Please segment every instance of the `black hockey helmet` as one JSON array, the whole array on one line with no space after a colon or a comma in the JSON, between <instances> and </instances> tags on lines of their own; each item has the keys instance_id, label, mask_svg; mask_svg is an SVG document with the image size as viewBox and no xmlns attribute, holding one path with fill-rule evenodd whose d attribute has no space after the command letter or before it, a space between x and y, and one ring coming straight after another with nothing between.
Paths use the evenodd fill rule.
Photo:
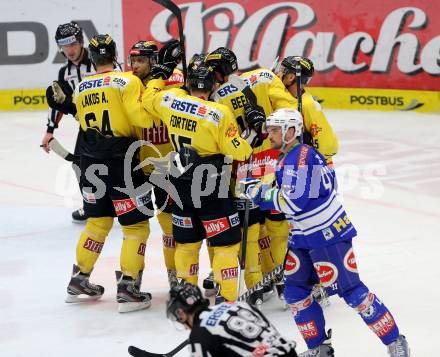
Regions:
<instances>
[{"instance_id":1,"label":"black hockey helmet","mask_svg":"<svg viewBox=\"0 0 440 357\"><path fill-rule=\"evenodd\" d=\"M197 89L207 91L212 91L215 83L215 77L213 68L209 66L204 63L198 65L194 64L190 66L188 70L187 85L189 89Z\"/></svg>"},{"instance_id":2,"label":"black hockey helmet","mask_svg":"<svg viewBox=\"0 0 440 357\"><path fill-rule=\"evenodd\" d=\"M192 313L207 308L209 305L209 300L203 297L202 293L199 287L195 285L189 283L185 283L172 288L169 293L169 298L166 303L166 310L167 318L173 321L179 321L179 317L177 313L177 309L181 309L187 313Z\"/></svg>"},{"instance_id":3,"label":"black hockey helmet","mask_svg":"<svg viewBox=\"0 0 440 357\"><path fill-rule=\"evenodd\" d=\"M209 66L213 67L214 71L218 72L224 76L228 76L237 70L238 68L237 58L233 51L225 47L220 47L208 54L207 59L206 57L206 62Z\"/></svg>"},{"instance_id":4,"label":"black hockey helmet","mask_svg":"<svg viewBox=\"0 0 440 357\"><path fill-rule=\"evenodd\" d=\"M157 43L153 41L146 41L143 40L136 42L130 49L127 62L130 67L131 65L131 58L137 56L147 57L155 63L157 63L158 49Z\"/></svg>"},{"instance_id":5,"label":"black hockey helmet","mask_svg":"<svg viewBox=\"0 0 440 357\"><path fill-rule=\"evenodd\" d=\"M188 68L195 66L193 65L198 66L205 63L206 57L207 59L207 54L205 53L197 53L193 55L189 61Z\"/></svg>"},{"instance_id":6,"label":"black hockey helmet","mask_svg":"<svg viewBox=\"0 0 440 357\"><path fill-rule=\"evenodd\" d=\"M289 73L296 73L296 67L299 62L301 69L301 82L304 86L309 83L314 73L314 67L313 63L309 58L300 56L288 56L281 61L278 65L275 71L277 74L280 70L284 76Z\"/></svg>"},{"instance_id":7,"label":"black hockey helmet","mask_svg":"<svg viewBox=\"0 0 440 357\"><path fill-rule=\"evenodd\" d=\"M91 61L97 65L101 65L110 64L116 61L116 45L114 41L110 35L106 34L94 35L90 40L89 47L89 54Z\"/></svg>"},{"instance_id":8,"label":"black hockey helmet","mask_svg":"<svg viewBox=\"0 0 440 357\"><path fill-rule=\"evenodd\" d=\"M69 45L77 42L83 44L83 32L81 27L75 22L71 20L71 22L59 25L56 30L55 39L58 45L61 46Z\"/></svg>"}]
</instances>

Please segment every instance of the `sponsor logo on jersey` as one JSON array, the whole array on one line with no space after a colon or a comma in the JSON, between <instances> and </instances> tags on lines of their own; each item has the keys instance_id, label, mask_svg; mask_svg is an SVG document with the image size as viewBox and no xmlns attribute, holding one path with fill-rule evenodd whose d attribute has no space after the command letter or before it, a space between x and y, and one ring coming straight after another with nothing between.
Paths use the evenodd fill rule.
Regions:
<instances>
[{"instance_id":1,"label":"sponsor logo on jersey","mask_svg":"<svg viewBox=\"0 0 440 357\"><path fill-rule=\"evenodd\" d=\"M389 311L386 311L377 321L373 323L368 325L373 332L379 337L383 337L387 335L392 331L395 326L395 322L394 319Z\"/></svg>"},{"instance_id":2,"label":"sponsor logo on jersey","mask_svg":"<svg viewBox=\"0 0 440 357\"><path fill-rule=\"evenodd\" d=\"M228 280L237 278L238 274L238 267L232 267L230 268L226 268L221 270L221 274L222 280Z\"/></svg>"},{"instance_id":3,"label":"sponsor logo on jersey","mask_svg":"<svg viewBox=\"0 0 440 357\"><path fill-rule=\"evenodd\" d=\"M114 79L113 77L113 83L114 83L118 86L124 88L127 84L126 80L122 79L124 78L119 77L115 77ZM112 78L110 77L105 77L110 79Z\"/></svg>"},{"instance_id":4,"label":"sponsor logo on jersey","mask_svg":"<svg viewBox=\"0 0 440 357\"><path fill-rule=\"evenodd\" d=\"M88 250L100 254L103 247L103 243L95 241L89 237L88 237L84 243L83 247Z\"/></svg>"},{"instance_id":5,"label":"sponsor logo on jersey","mask_svg":"<svg viewBox=\"0 0 440 357\"><path fill-rule=\"evenodd\" d=\"M236 207L238 211L242 211L245 210L246 204L246 200L241 200L241 199L239 200L235 200ZM254 203L251 200L249 203L249 208L250 210L260 207Z\"/></svg>"},{"instance_id":6,"label":"sponsor logo on jersey","mask_svg":"<svg viewBox=\"0 0 440 357\"><path fill-rule=\"evenodd\" d=\"M189 271L189 275L191 276L198 275L199 268L199 264L197 263L193 264L191 264Z\"/></svg>"},{"instance_id":7,"label":"sponsor logo on jersey","mask_svg":"<svg viewBox=\"0 0 440 357\"><path fill-rule=\"evenodd\" d=\"M141 255L142 256L146 255L145 254L146 245L145 243L141 243L139 246L139 248L137 254Z\"/></svg>"},{"instance_id":8,"label":"sponsor logo on jersey","mask_svg":"<svg viewBox=\"0 0 440 357\"><path fill-rule=\"evenodd\" d=\"M353 248L350 248L346 254L344 258L344 265L347 270L354 273L358 273L358 271L355 256L353 250Z\"/></svg>"},{"instance_id":9,"label":"sponsor logo on jersey","mask_svg":"<svg viewBox=\"0 0 440 357\"><path fill-rule=\"evenodd\" d=\"M220 319L224 312L228 310L230 306L227 304L220 304L222 305L217 305L218 307L210 313L205 321L202 320L202 321L201 325L214 326L215 326Z\"/></svg>"},{"instance_id":10,"label":"sponsor logo on jersey","mask_svg":"<svg viewBox=\"0 0 440 357\"><path fill-rule=\"evenodd\" d=\"M223 217L214 220L204 221L202 221L206 234L206 238L210 238L224 232L230 228L230 225L228 220L227 217Z\"/></svg>"},{"instance_id":11,"label":"sponsor logo on jersey","mask_svg":"<svg viewBox=\"0 0 440 357\"><path fill-rule=\"evenodd\" d=\"M271 82L273 79L273 74L270 72L266 71L262 71L259 73L259 77L262 78L264 82Z\"/></svg>"},{"instance_id":12,"label":"sponsor logo on jersey","mask_svg":"<svg viewBox=\"0 0 440 357\"><path fill-rule=\"evenodd\" d=\"M372 306L373 302L374 302L375 296L373 293L369 292L365 298L362 302L362 303L357 306L356 308L358 312L362 314L363 313Z\"/></svg>"},{"instance_id":13,"label":"sponsor logo on jersey","mask_svg":"<svg viewBox=\"0 0 440 357\"><path fill-rule=\"evenodd\" d=\"M172 221L173 225L183 228L193 228L193 226L192 221L190 217L183 217L172 214Z\"/></svg>"},{"instance_id":14,"label":"sponsor logo on jersey","mask_svg":"<svg viewBox=\"0 0 440 357\"><path fill-rule=\"evenodd\" d=\"M260 249L261 250L262 250L270 248L270 246L271 238L268 236L266 236L259 239L258 238L258 242Z\"/></svg>"},{"instance_id":15,"label":"sponsor logo on jersey","mask_svg":"<svg viewBox=\"0 0 440 357\"><path fill-rule=\"evenodd\" d=\"M298 159L298 168L301 168L306 166L306 160L309 149L309 147L305 145L301 146L301 147Z\"/></svg>"},{"instance_id":16,"label":"sponsor logo on jersey","mask_svg":"<svg viewBox=\"0 0 440 357\"><path fill-rule=\"evenodd\" d=\"M238 88L231 84L225 84L217 90L217 94L221 97L225 97L238 91Z\"/></svg>"},{"instance_id":17,"label":"sponsor logo on jersey","mask_svg":"<svg viewBox=\"0 0 440 357\"><path fill-rule=\"evenodd\" d=\"M229 215L229 220L231 227L234 227L240 224L240 221L238 213L236 213L234 214L230 216Z\"/></svg>"},{"instance_id":18,"label":"sponsor logo on jersey","mask_svg":"<svg viewBox=\"0 0 440 357\"><path fill-rule=\"evenodd\" d=\"M206 106L200 106L197 111L197 115L199 116L203 116L202 117L206 114L207 111Z\"/></svg>"},{"instance_id":19,"label":"sponsor logo on jersey","mask_svg":"<svg viewBox=\"0 0 440 357\"><path fill-rule=\"evenodd\" d=\"M140 195L136 196L136 203L138 207L147 205L150 201L151 203L151 191L144 193Z\"/></svg>"},{"instance_id":20,"label":"sponsor logo on jersey","mask_svg":"<svg viewBox=\"0 0 440 357\"><path fill-rule=\"evenodd\" d=\"M300 324L297 324L299 330L305 340L311 339L317 337L318 335L318 330L316 326L316 324L314 320Z\"/></svg>"},{"instance_id":21,"label":"sponsor logo on jersey","mask_svg":"<svg viewBox=\"0 0 440 357\"><path fill-rule=\"evenodd\" d=\"M299 270L300 266L300 261L297 255L291 251L289 251L286 257L284 274L287 275L291 275L295 273Z\"/></svg>"},{"instance_id":22,"label":"sponsor logo on jersey","mask_svg":"<svg viewBox=\"0 0 440 357\"><path fill-rule=\"evenodd\" d=\"M82 195L84 199L84 201L90 204L96 204L96 198L94 193L86 192L83 189L82 191Z\"/></svg>"},{"instance_id":23,"label":"sponsor logo on jersey","mask_svg":"<svg viewBox=\"0 0 440 357\"><path fill-rule=\"evenodd\" d=\"M110 77L106 77L102 78L96 78L82 81L80 85L79 86L79 93L80 93L86 90L98 88L109 85L109 83L105 83L105 79L108 78L112 78Z\"/></svg>"},{"instance_id":24,"label":"sponsor logo on jersey","mask_svg":"<svg viewBox=\"0 0 440 357\"><path fill-rule=\"evenodd\" d=\"M136 207L135 199L129 198L126 199L120 200L113 200L113 204L115 209L116 215L119 216L127 213L133 211Z\"/></svg>"},{"instance_id":25,"label":"sponsor logo on jersey","mask_svg":"<svg viewBox=\"0 0 440 357\"><path fill-rule=\"evenodd\" d=\"M323 235L326 240L329 240L334 237L334 235L331 229L332 228L326 228L321 231Z\"/></svg>"},{"instance_id":26,"label":"sponsor logo on jersey","mask_svg":"<svg viewBox=\"0 0 440 357\"><path fill-rule=\"evenodd\" d=\"M318 135L322 130L323 129L316 124L317 123L312 123L310 127L310 133L313 138L316 138Z\"/></svg>"},{"instance_id":27,"label":"sponsor logo on jersey","mask_svg":"<svg viewBox=\"0 0 440 357\"><path fill-rule=\"evenodd\" d=\"M250 76L249 79L250 86L254 86L257 82L258 80L256 75L254 74Z\"/></svg>"},{"instance_id":28,"label":"sponsor logo on jersey","mask_svg":"<svg viewBox=\"0 0 440 357\"><path fill-rule=\"evenodd\" d=\"M179 98L174 98L174 99L171 103L170 108L175 110L179 112L186 113L196 116L200 118L204 118L205 114L206 114L207 110L206 106L196 101L187 100L183 100Z\"/></svg>"},{"instance_id":29,"label":"sponsor logo on jersey","mask_svg":"<svg viewBox=\"0 0 440 357\"><path fill-rule=\"evenodd\" d=\"M164 235L162 237L163 245L164 247L169 248L175 248L176 244L176 243L173 237L172 236Z\"/></svg>"},{"instance_id":30,"label":"sponsor logo on jersey","mask_svg":"<svg viewBox=\"0 0 440 357\"><path fill-rule=\"evenodd\" d=\"M170 142L168 134L168 130L166 126L161 121L161 123L158 127L154 126L153 128L144 128L143 133L144 140L150 143L155 145L166 144Z\"/></svg>"},{"instance_id":31,"label":"sponsor logo on jersey","mask_svg":"<svg viewBox=\"0 0 440 357\"><path fill-rule=\"evenodd\" d=\"M293 314L293 316L295 316L299 313L298 312L303 310L307 308L312 305L313 301L313 297L314 296L310 295L308 297L298 302L291 304L289 304L289 307Z\"/></svg>"},{"instance_id":32,"label":"sponsor logo on jersey","mask_svg":"<svg viewBox=\"0 0 440 357\"><path fill-rule=\"evenodd\" d=\"M231 122L226 130L225 135L225 136L229 138L231 138L237 135L238 131L238 129L236 125L232 123Z\"/></svg>"},{"instance_id":33,"label":"sponsor logo on jersey","mask_svg":"<svg viewBox=\"0 0 440 357\"><path fill-rule=\"evenodd\" d=\"M339 217L332 225L336 230L339 233L349 225L351 224L351 222L346 214L345 213L344 217Z\"/></svg>"},{"instance_id":34,"label":"sponsor logo on jersey","mask_svg":"<svg viewBox=\"0 0 440 357\"><path fill-rule=\"evenodd\" d=\"M334 283L337 279L338 275L338 271L337 267L333 264L329 262L323 261L319 261L321 262L315 262L314 265L315 269L317 273L321 283L326 287L329 286Z\"/></svg>"}]
</instances>

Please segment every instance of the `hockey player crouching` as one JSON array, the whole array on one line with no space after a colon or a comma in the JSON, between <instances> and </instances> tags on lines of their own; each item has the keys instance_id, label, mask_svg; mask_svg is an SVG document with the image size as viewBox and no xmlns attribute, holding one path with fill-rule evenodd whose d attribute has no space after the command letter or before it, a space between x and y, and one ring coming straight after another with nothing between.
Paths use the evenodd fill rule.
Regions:
<instances>
[{"instance_id":1,"label":"hockey player crouching","mask_svg":"<svg viewBox=\"0 0 440 357\"><path fill-rule=\"evenodd\" d=\"M302 135L303 121L301 114L295 110L281 109L268 116L266 123L267 131L273 147L282 150L276 170L276 188L257 179L245 179L241 181L246 196L263 209L276 209L285 213L292 229L289 233L288 250L285 266L285 298L291 309L296 323L304 338L309 350L299 355L303 357L314 356L318 357L334 355L330 340L331 330L326 335L323 310L311 295L313 284L320 280L325 286L336 282L338 289L338 295L343 298L348 305L355 309L363 320L388 348L388 352L393 357L409 357L409 349L405 337L401 335L394 319L387 307L360 281L352 245L352 238L356 237L356 232L337 196L334 185L336 180L334 171L326 165L326 158L309 145L300 144L298 138Z\"/></svg>"},{"instance_id":2,"label":"hockey player crouching","mask_svg":"<svg viewBox=\"0 0 440 357\"><path fill-rule=\"evenodd\" d=\"M172 321L177 321L191 331L189 338L191 346L191 356L198 357L233 357L246 356L251 357L255 356L262 357L297 357L294 341L285 340L276 329L258 309L244 302L236 303L222 303L209 308L209 299L204 299L199 287L189 284L185 284L171 290L166 310L168 318ZM146 356L145 351L130 346L129 353L136 357Z\"/></svg>"}]
</instances>

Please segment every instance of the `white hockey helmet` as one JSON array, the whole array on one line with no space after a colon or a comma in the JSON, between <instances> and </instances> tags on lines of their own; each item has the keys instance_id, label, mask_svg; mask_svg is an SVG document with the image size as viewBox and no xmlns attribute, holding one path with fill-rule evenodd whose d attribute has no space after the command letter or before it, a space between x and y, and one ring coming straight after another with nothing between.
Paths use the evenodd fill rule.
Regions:
<instances>
[{"instance_id":1,"label":"white hockey helmet","mask_svg":"<svg viewBox=\"0 0 440 357\"><path fill-rule=\"evenodd\" d=\"M283 139L285 141L285 137L286 133L289 128L294 127L295 129L295 137L301 136L303 132L303 118L301 114L297 110L289 108L283 108L275 111L268 116L265 123L266 127L271 126L276 126L281 127Z\"/></svg>"}]
</instances>

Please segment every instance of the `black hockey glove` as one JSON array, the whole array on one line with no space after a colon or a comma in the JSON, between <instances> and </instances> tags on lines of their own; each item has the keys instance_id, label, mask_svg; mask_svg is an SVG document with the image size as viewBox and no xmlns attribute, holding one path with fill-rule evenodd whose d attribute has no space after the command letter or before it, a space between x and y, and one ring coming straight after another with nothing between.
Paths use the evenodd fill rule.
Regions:
<instances>
[{"instance_id":1,"label":"black hockey glove","mask_svg":"<svg viewBox=\"0 0 440 357\"><path fill-rule=\"evenodd\" d=\"M261 133L262 126L263 124L266 120L266 116L264 111L262 107L257 105L253 106L248 103L244 105L244 108L246 120L250 128L254 129L257 133Z\"/></svg>"},{"instance_id":2,"label":"black hockey glove","mask_svg":"<svg viewBox=\"0 0 440 357\"><path fill-rule=\"evenodd\" d=\"M158 55L158 63L153 66L150 75L153 78L157 78L168 79L172 74L175 68L180 61L183 53L181 45L178 40L170 40L159 50Z\"/></svg>"}]
</instances>

